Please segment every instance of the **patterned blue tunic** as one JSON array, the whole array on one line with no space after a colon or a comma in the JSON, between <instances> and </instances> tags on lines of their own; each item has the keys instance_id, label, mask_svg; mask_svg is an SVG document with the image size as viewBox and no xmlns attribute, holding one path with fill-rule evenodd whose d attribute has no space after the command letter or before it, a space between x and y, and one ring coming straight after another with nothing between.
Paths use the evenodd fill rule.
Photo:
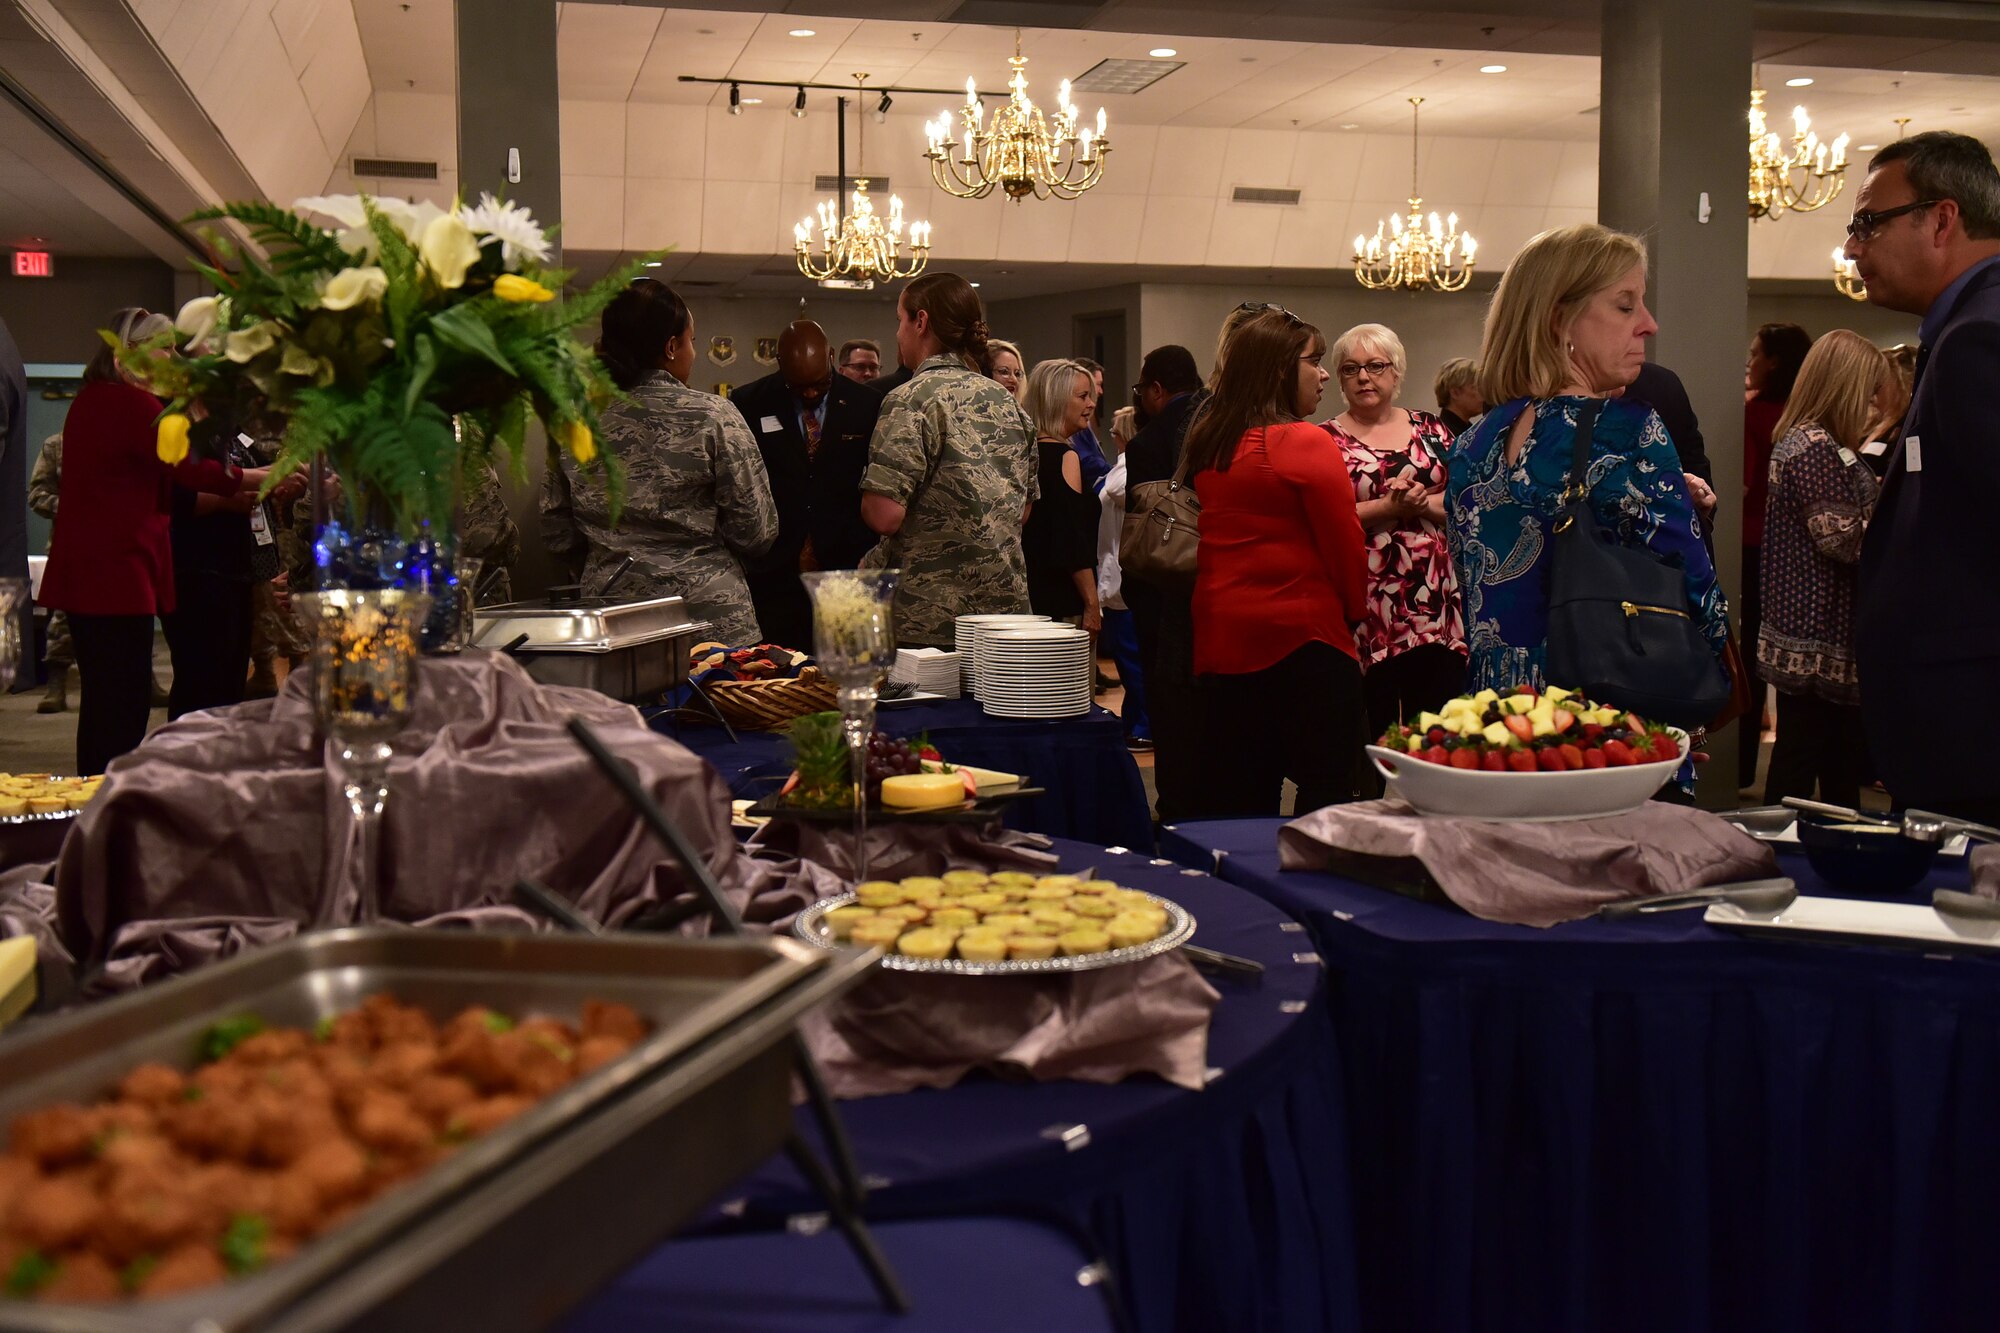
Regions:
<instances>
[{"instance_id":1,"label":"patterned blue tunic","mask_svg":"<svg viewBox=\"0 0 2000 1333\"><path fill-rule=\"evenodd\" d=\"M1576 419L1585 398L1566 396L1547 400L1519 399L1493 409L1457 440L1450 455L1446 503L1450 543L1461 592L1469 651L1468 691L1546 685L1548 536L1561 507L1561 494L1571 465ZM1612 400L1603 405L1593 435L1588 474L1591 507L1598 522L1628 546L1645 546L1662 556L1678 558L1684 570L1689 606L1720 661L1726 648L1727 610L1672 443L1658 414L1641 404ZM1531 400L1538 411L1517 463L1506 464L1506 437Z\"/></svg>"}]
</instances>

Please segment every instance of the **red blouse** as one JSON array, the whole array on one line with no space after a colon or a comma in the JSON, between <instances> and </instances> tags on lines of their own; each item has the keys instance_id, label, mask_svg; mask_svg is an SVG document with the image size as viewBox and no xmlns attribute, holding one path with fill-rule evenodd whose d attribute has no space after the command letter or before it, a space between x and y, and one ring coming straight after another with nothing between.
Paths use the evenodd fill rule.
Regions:
<instances>
[{"instance_id":1,"label":"red blouse","mask_svg":"<svg viewBox=\"0 0 2000 1333\"><path fill-rule=\"evenodd\" d=\"M1742 519L1742 544L1749 547L1762 547L1775 430L1786 405L1784 401L1753 398L1745 402L1744 474L1745 492Z\"/></svg>"},{"instance_id":2,"label":"red blouse","mask_svg":"<svg viewBox=\"0 0 2000 1333\"><path fill-rule=\"evenodd\" d=\"M161 463L156 452L156 420L162 404L143 389L114 380L86 383L65 418L59 498L39 601L44 607L87 615L154 615L175 610L173 565L169 535L171 490L174 484L227 496L241 488L240 469L191 456L174 468Z\"/></svg>"},{"instance_id":3,"label":"red blouse","mask_svg":"<svg viewBox=\"0 0 2000 1333\"><path fill-rule=\"evenodd\" d=\"M1323 642L1359 660L1352 626L1367 616L1365 542L1345 461L1329 434L1317 425L1304 422L1251 429L1240 439L1229 470L1202 470L1193 482L1201 504L1198 573L1193 597L1196 673L1243 674L1268 668L1309 642Z\"/></svg>"}]
</instances>

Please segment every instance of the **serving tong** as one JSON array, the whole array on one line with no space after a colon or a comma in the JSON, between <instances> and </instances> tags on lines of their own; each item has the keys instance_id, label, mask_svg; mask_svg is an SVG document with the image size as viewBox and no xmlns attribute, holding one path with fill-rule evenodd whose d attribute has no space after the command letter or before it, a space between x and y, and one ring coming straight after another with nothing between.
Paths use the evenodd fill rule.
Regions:
<instances>
[{"instance_id":1,"label":"serving tong","mask_svg":"<svg viewBox=\"0 0 2000 1333\"><path fill-rule=\"evenodd\" d=\"M1787 876L1766 879L1708 886L1698 889L1650 897L1622 900L1602 905L1595 914L1602 919L1618 919L1707 906L1719 902L1729 903L1749 912L1764 914L1782 911L1798 897L1796 882Z\"/></svg>"}]
</instances>

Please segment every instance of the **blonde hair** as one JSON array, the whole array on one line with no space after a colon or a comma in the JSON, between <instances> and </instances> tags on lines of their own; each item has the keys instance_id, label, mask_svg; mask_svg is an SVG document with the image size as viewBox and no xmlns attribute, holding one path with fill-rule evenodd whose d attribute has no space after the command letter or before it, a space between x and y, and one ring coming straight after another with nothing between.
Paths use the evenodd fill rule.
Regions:
<instances>
[{"instance_id":1,"label":"blonde hair","mask_svg":"<svg viewBox=\"0 0 2000 1333\"><path fill-rule=\"evenodd\" d=\"M1540 232L1516 256L1501 277L1487 315L1479 358L1478 384L1483 398L1492 405L1524 397L1553 397L1575 377L1567 349L1568 333L1586 300L1607 289L1634 266L1646 266L1646 251L1637 238L1591 222Z\"/></svg>"},{"instance_id":2,"label":"blonde hair","mask_svg":"<svg viewBox=\"0 0 2000 1333\"><path fill-rule=\"evenodd\" d=\"M1036 364L1025 379L1022 403L1034 423L1039 436L1066 440L1069 434L1064 428L1066 415L1076 387L1075 381L1068 376L1079 375L1091 383L1090 373L1074 360L1050 359Z\"/></svg>"},{"instance_id":3,"label":"blonde hair","mask_svg":"<svg viewBox=\"0 0 2000 1333\"><path fill-rule=\"evenodd\" d=\"M1378 323L1365 323L1351 328L1335 339L1326 357L1337 366L1347 359L1350 351L1359 347L1372 347L1386 354L1393 367L1399 383L1406 376L1407 362L1405 349L1396 333L1386 326Z\"/></svg>"},{"instance_id":4,"label":"blonde hair","mask_svg":"<svg viewBox=\"0 0 2000 1333\"><path fill-rule=\"evenodd\" d=\"M1785 408L1774 431L1773 439L1781 439L1797 426L1816 424L1841 446L1858 449L1869 420L1873 397L1880 383L1895 374L1888 358L1878 347L1855 331L1833 330L1816 340L1805 358Z\"/></svg>"},{"instance_id":5,"label":"blonde hair","mask_svg":"<svg viewBox=\"0 0 2000 1333\"><path fill-rule=\"evenodd\" d=\"M1244 302L1231 310L1225 317L1220 330L1208 386L1212 391L1219 382L1228 347L1236 332L1247 323L1265 313L1284 309L1272 303Z\"/></svg>"},{"instance_id":6,"label":"blonde hair","mask_svg":"<svg viewBox=\"0 0 2000 1333\"><path fill-rule=\"evenodd\" d=\"M1470 358L1458 357L1447 360L1438 368L1434 381L1434 394L1441 412L1449 409L1451 397L1461 388L1474 385L1478 375L1478 365Z\"/></svg>"}]
</instances>

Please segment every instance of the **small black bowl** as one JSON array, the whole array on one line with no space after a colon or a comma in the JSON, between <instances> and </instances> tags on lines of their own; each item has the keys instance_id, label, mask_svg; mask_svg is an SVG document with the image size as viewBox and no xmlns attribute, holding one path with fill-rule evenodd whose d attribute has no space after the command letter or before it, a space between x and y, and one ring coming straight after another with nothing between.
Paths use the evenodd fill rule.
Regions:
<instances>
[{"instance_id":1,"label":"small black bowl","mask_svg":"<svg viewBox=\"0 0 2000 1333\"><path fill-rule=\"evenodd\" d=\"M1940 846L1905 837L1897 827L1850 823L1825 823L1803 814L1797 821L1798 838L1813 869L1832 886L1847 892L1862 895L1886 895L1906 897L1926 879Z\"/></svg>"}]
</instances>

